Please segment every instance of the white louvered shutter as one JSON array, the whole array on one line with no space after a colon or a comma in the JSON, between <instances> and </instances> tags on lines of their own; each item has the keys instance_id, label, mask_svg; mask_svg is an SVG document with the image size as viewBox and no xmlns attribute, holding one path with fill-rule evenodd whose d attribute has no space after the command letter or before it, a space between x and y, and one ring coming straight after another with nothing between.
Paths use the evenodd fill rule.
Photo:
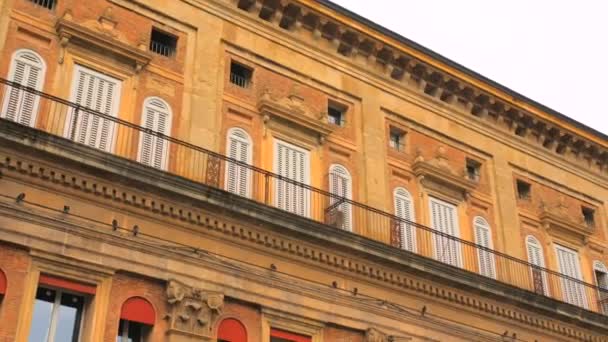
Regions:
<instances>
[{"instance_id":1,"label":"white louvered shutter","mask_svg":"<svg viewBox=\"0 0 608 342\"><path fill-rule=\"evenodd\" d=\"M474 227L475 231L476 243L481 246L492 250L491 233L490 227L486 220L480 217L476 217L474 220ZM490 252L484 250L478 249L477 252L478 256L479 270L480 274L492 278L496 278L495 264L494 255Z\"/></svg>"},{"instance_id":2,"label":"white louvered shutter","mask_svg":"<svg viewBox=\"0 0 608 342\"><path fill-rule=\"evenodd\" d=\"M453 237L459 237L459 231L456 207L439 199L430 198L431 214L431 222L432 228ZM460 246L458 241L449 237L438 234L434 234L434 254L436 259L442 262L455 266L460 267L461 265Z\"/></svg>"},{"instance_id":3,"label":"white louvered shutter","mask_svg":"<svg viewBox=\"0 0 608 342\"><path fill-rule=\"evenodd\" d=\"M560 273L575 279L582 280L578 255L575 251L561 246L556 246L556 251L559 265ZM569 303L582 307L587 307L584 291L582 284L570 279L563 278L561 279L563 300Z\"/></svg>"},{"instance_id":4,"label":"white louvered shutter","mask_svg":"<svg viewBox=\"0 0 608 342\"><path fill-rule=\"evenodd\" d=\"M396 216L408 222L415 222L413 203L411 196L405 189L397 188L394 193L394 206ZM399 223L401 235L401 248L414 252L417 250L416 245L416 227L406 222L401 222Z\"/></svg>"},{"instance_id":5,"label":"white louvered shutter","mask_svg":"<svg viewBox=\"0 0 608 342\"><path fill-rule=\"evenodd\" d=\"M330 169L329 180L331 193L346 199L350 200L352 195L352 188L350 175L346 169L339 165L333 165ZM340 212L343 218L342 229L352 230L352 211L351 204L344 201L335 208ZM341 199L332 197L330 199L330 205L334 204Z\"/></svg>"},{"instance_id":6,"label":"white louvered shutter","mask_svg":"<svg viewBox=\"0 0 608 342\"><path fill-rule=\"evenodd\" d=\"M166 169L168 158L168 140L149 133L141 132L140 145L139 161L144 164L160 169ZM144 105L142 122L142 126L152 131L160 133L167 136L170 134L171 116L171 111L167 104L163 101L157 98L151 98L144 101Z\"/></svg>"},{"instance_id":7,"label":"white louvered shutter","mask_svg":"<svg viewBox=\"0 0 608 342\"><path fill-rule=\"evenodd\" d=\"M28 126L34 126L37 114L40 97L29 91L15 88L7 85L7 89L3 103L2 116L7 119ZM16 54L11 63L11 67L9 79L14 82L41 91L44 77L44 68L42 60L35 53L28 51L24 51Z\"/></svg>"},{"instance_id":8,"label":"white louvered shutter","mask_svg":"<svg viewBox=\"0 0 608 342\"><path fill-rule=\"evenodd\" d=\"M246 167L233 162L227 161L226 182L226 190L244 197L251 197L251 170ZM252 157L251 154L251 143L248 134L239 129L235 129L229 131L227 144L228 156L241 162L251 164Z\"/></svg>"},{"instance_id":9,"label":"white louvered shutter","mask_svg":"<svg viewBox=\"0 0 608 342\"><path fill-rule=\"evenodd\" d=\"M275 171L281 176L300 183L308 184L308 152L304 150L287 143L277 140L275 152ZM276 179L276 204L278 208L300 215L305 216L309 216L309 191L303 187L287 180L282 180Z\"/></svg>"},{"instance_id":10,"label":"white louvered shutter","mask_svg":"<svg viewBox=\"0 0 608 342\"><path fill-rule=\"evenodd\" d=\"M543 269L545 267L543 254L541 249L540 244L536 239L529 235L526 240L526 246L528 255L528 259L529 263L533 265L539 267L530 267L531 276L532 280L532 285L534 292L545 295L549 295L546 273Z\"/></svg>"},{"instance_id":11,"label":"white louvered shutter","mask_svg":"<svg viewBox=\"0 0 608 342\"><path fill-rule=\"evenodd\" d=\"M72 101L81 106L90 110L111 116L116 118L120 96L121 83L119 80L80 66L75 66L72 93ZM69 125L66 130L69 137L80 143L106 151L111 151L115 128L116 124L113 121L103 118L99 115L90 111L73 109L70 114Z\"/></svg>"}]
</instances>

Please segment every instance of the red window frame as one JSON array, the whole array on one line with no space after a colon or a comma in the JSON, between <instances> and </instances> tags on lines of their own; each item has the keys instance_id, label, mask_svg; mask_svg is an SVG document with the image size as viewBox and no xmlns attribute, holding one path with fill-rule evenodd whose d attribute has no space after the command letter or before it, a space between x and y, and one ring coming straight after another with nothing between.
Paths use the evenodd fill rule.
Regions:
<instances>
[{"instance_id":1,"label":"red window frame","mask_svg":"<svg viewBox=\"0 0 608 342\"><path fill-rule=\"evenodd\" d=\"M271 328L270 335L271 337L275 337L285 339L291 342L312 342L312 337L294 333L293 333L282 330Z\"/></svg>"}]
</instances>

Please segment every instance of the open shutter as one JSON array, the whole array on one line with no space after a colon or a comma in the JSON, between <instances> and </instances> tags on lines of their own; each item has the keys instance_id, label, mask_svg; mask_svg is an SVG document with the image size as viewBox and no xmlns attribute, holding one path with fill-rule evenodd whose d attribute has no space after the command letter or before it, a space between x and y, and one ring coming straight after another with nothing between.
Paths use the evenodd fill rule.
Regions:
<instances>
[{"instance_id":1,"label":"open shutter","mask_svg":"<svg viewBox=\"0 0 608 342\"><path fill-rule=\"evenodd\" d=\"M156 135L144 132L141 132L139 157L139 161L144 164L160 169L166 169L168 158L168 141ZM163 134L168 136L170 132L171 112L167 103L158 98L149 98L144 101L144 106L142 116L142 126L149 130Z\"/></svg>"},{"instance_id":2,"label":"open shutter","mask_svg":"<svg viewBox=\"0 0 608 342\"><path fill-rule=\"evenodd\" d=\"M474 220L474 225L476 241L477 244L483 247L490 249L492 248L490 227L486 220L481 217L476 217ZM477 249L479 268L480 274L491 278L496 278L495 264L494 259L494 255L490 252L481 249Z\"/></svg>"},{"instance_id":3,"label":"open shutter","mask_svg":"<svg viewBox=\"0 0 608 342\"><path fill-rule=\"evenodd\" d=\"M600 308L604 314L608 314L608 270L604 264L598 261L594 261L594 270L596 282L598 289L598 300Z\"/></svg>"},{"instance_id":4,"label":"open shutter","mask_svg":"<svg viewBox=\"0 0 608 342\"><path fill-rule=\"evenodd\" d=\"M115 126L114 122L94 112L98 112L109 116L116 117L120 98L121 81L113 78L80 66L76 66L74 72L74 76L72 92L72 101L81 106L90 110L76 109L72 109L69 116L68 125L66 129L68 136L77 142L107 151L111 150L113 141Z\"/></svg>"},{"instance_id":5,"label":"open shutter","mask_svg":"<svg viewBox=\"0 0 608 342\"><path fill-rule=\"evenodd\" d=\"M416 251L416 227L408 223L409 222L415 222L414 215L413 202L410 194L404 188L397 188L394 193L394 199L395 215L401 219L405 220L406 222L401 221L399 224L401 236L401 248L414 252Z\"/></svg>"},{"instance_id":6,"label":"open shutter","mask_svg":"<svg viewBox=\"0 0 608 342\"><path fill-rule=\"evenodd\" d=\"M7 86L7 90L4 98L1 116L9 120L14 121L27 126L34 126L37 114L40 97L29 91ZM37 90L42 90L42 86L44 78L45 68L41 57L32 51L26 50L19 50L13 57L10 70L9 80L24 86Z\"/></svg>"},{"instance_id":7,"label":"open shutter","mask_svg":"<svg viewBox=\"0 0 608 342\"><path fill-rule=\"evenodd\" d=\"M577 252L561 246L556 246L556 251L558 259L560 273L575 279L582 280ZM582 284L574 280L562 277L561 281L562 287L562 293L564 301L578 306L585 307L587 306L584 290Z\"/></svg>"},{"instance_id":8,"label":"open shutter","mask_svg":"<svg viewBox=\"0 0 608 342\"><path fill-rule=\"evenodd\" d=\"M531 265L530 269L532 280L532 284L534 292L539 294L548 295L548 286L545 271L541 268L544 268L544 259L541 247L539 242L532 236L528 236L526 239L526 244L528 255L528 260Z\"/></svg>"},{"instance_id":9,"label":"open shutter","mask_svg":"<svg viewBox=\"0 0 608 342\"><path fill-rule=\"evenodd\" d=\"M251 197L251 170L246 167L230 161L227 161L226 176L226 190L244 197ZM240 129L231 129L228 133L227 148L228 156L233 159L237 160L244 163L251 164L252 156L251 140L246 132Z\"/></svg>"},{"instance_id":10,"label":"open shutter","mask_svg":"<svg viewBox=\"0 0 608 342\"><path fill-rule=\"evenodd\" d=\"M431 213L431 218L432 228L446 235L434 234L434 253L437 260L454 266L461 267L461 262L460 249L459 242L449 237L459 237L459 231L457 218L456 207L446 202L432 198L430 199Z\"/></svg>"},{"instance_id":11,"label":"open shutter","mask_svg":"<svg viewBox=\"0 0 608 342\"><path fill-rule=\"evenodd\" d=\"M302 184L308 184L308 170L309 160L308 151L302 149L287 143L277 140L275 144L275 170L280 176ZM309 216L309 191L300 185L284 179L276 180L276 205L281 209L300 215L305 216Z\"/></svg>"},{"instance_id":12,"label":"open shutter","mask_svg":"<svg viewBox=\"0 0 608 342\"><path fill-rule=\"evenodd\" d=\"M341 198L331 197L330 200L330 205L333 209L334 204L335 215L340 217L336 221L341 229L352 230L352 217L351 204L345 201L344 199L350 200L352 195L352 188L350 175L344 167L339 165L333 165L330 167L329 180L331 193L340 197ZM339 200L342 203L336 204Z\"/></svg>"}]
</instances>

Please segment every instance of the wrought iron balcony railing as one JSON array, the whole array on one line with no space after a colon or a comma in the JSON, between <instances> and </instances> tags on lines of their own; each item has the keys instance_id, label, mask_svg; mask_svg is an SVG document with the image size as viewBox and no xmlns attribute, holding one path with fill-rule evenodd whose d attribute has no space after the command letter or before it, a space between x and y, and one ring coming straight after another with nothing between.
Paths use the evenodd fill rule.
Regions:
<instances>
[{"instance_id":1,"label":"wrought iron balcony railing","mask_svg":"<svg viewBox=\"0 0 608 342\"><path fill-rule=\"evenodd\" d=\"M3 85L1 102L0 122L11 120L66 139L100 149L119 157L133 160L212 187L219 188L264 204L328 225L328 229L345 229L380 238L395 247L460 268L464 272L473 272L522 289L581 307L599 313L608 314L608 290L476 244L398 217L394 215L311 186L297 182L265 170L123 120L4 79L0 79ZM414 236L414 244L403 241ZM446 257L455 253L456 257Z\"/></svg>"}]
</instances>

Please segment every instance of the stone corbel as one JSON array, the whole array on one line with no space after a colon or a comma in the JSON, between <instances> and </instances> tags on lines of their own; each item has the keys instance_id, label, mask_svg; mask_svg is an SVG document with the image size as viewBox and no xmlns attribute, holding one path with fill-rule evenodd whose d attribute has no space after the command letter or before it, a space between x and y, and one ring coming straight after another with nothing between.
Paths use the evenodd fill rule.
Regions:
<instances>
[{"instance_id":1,"label":"stone corbel","mask_svg":"<svg viewBox=\"0 0 608 342\"><path fill-rule=\"evenodd\" d=\"M366 330L365 335L365 342L389 342L390 340L388 335L375 328L370 328Z\"/></svg>"}]
</instances>

